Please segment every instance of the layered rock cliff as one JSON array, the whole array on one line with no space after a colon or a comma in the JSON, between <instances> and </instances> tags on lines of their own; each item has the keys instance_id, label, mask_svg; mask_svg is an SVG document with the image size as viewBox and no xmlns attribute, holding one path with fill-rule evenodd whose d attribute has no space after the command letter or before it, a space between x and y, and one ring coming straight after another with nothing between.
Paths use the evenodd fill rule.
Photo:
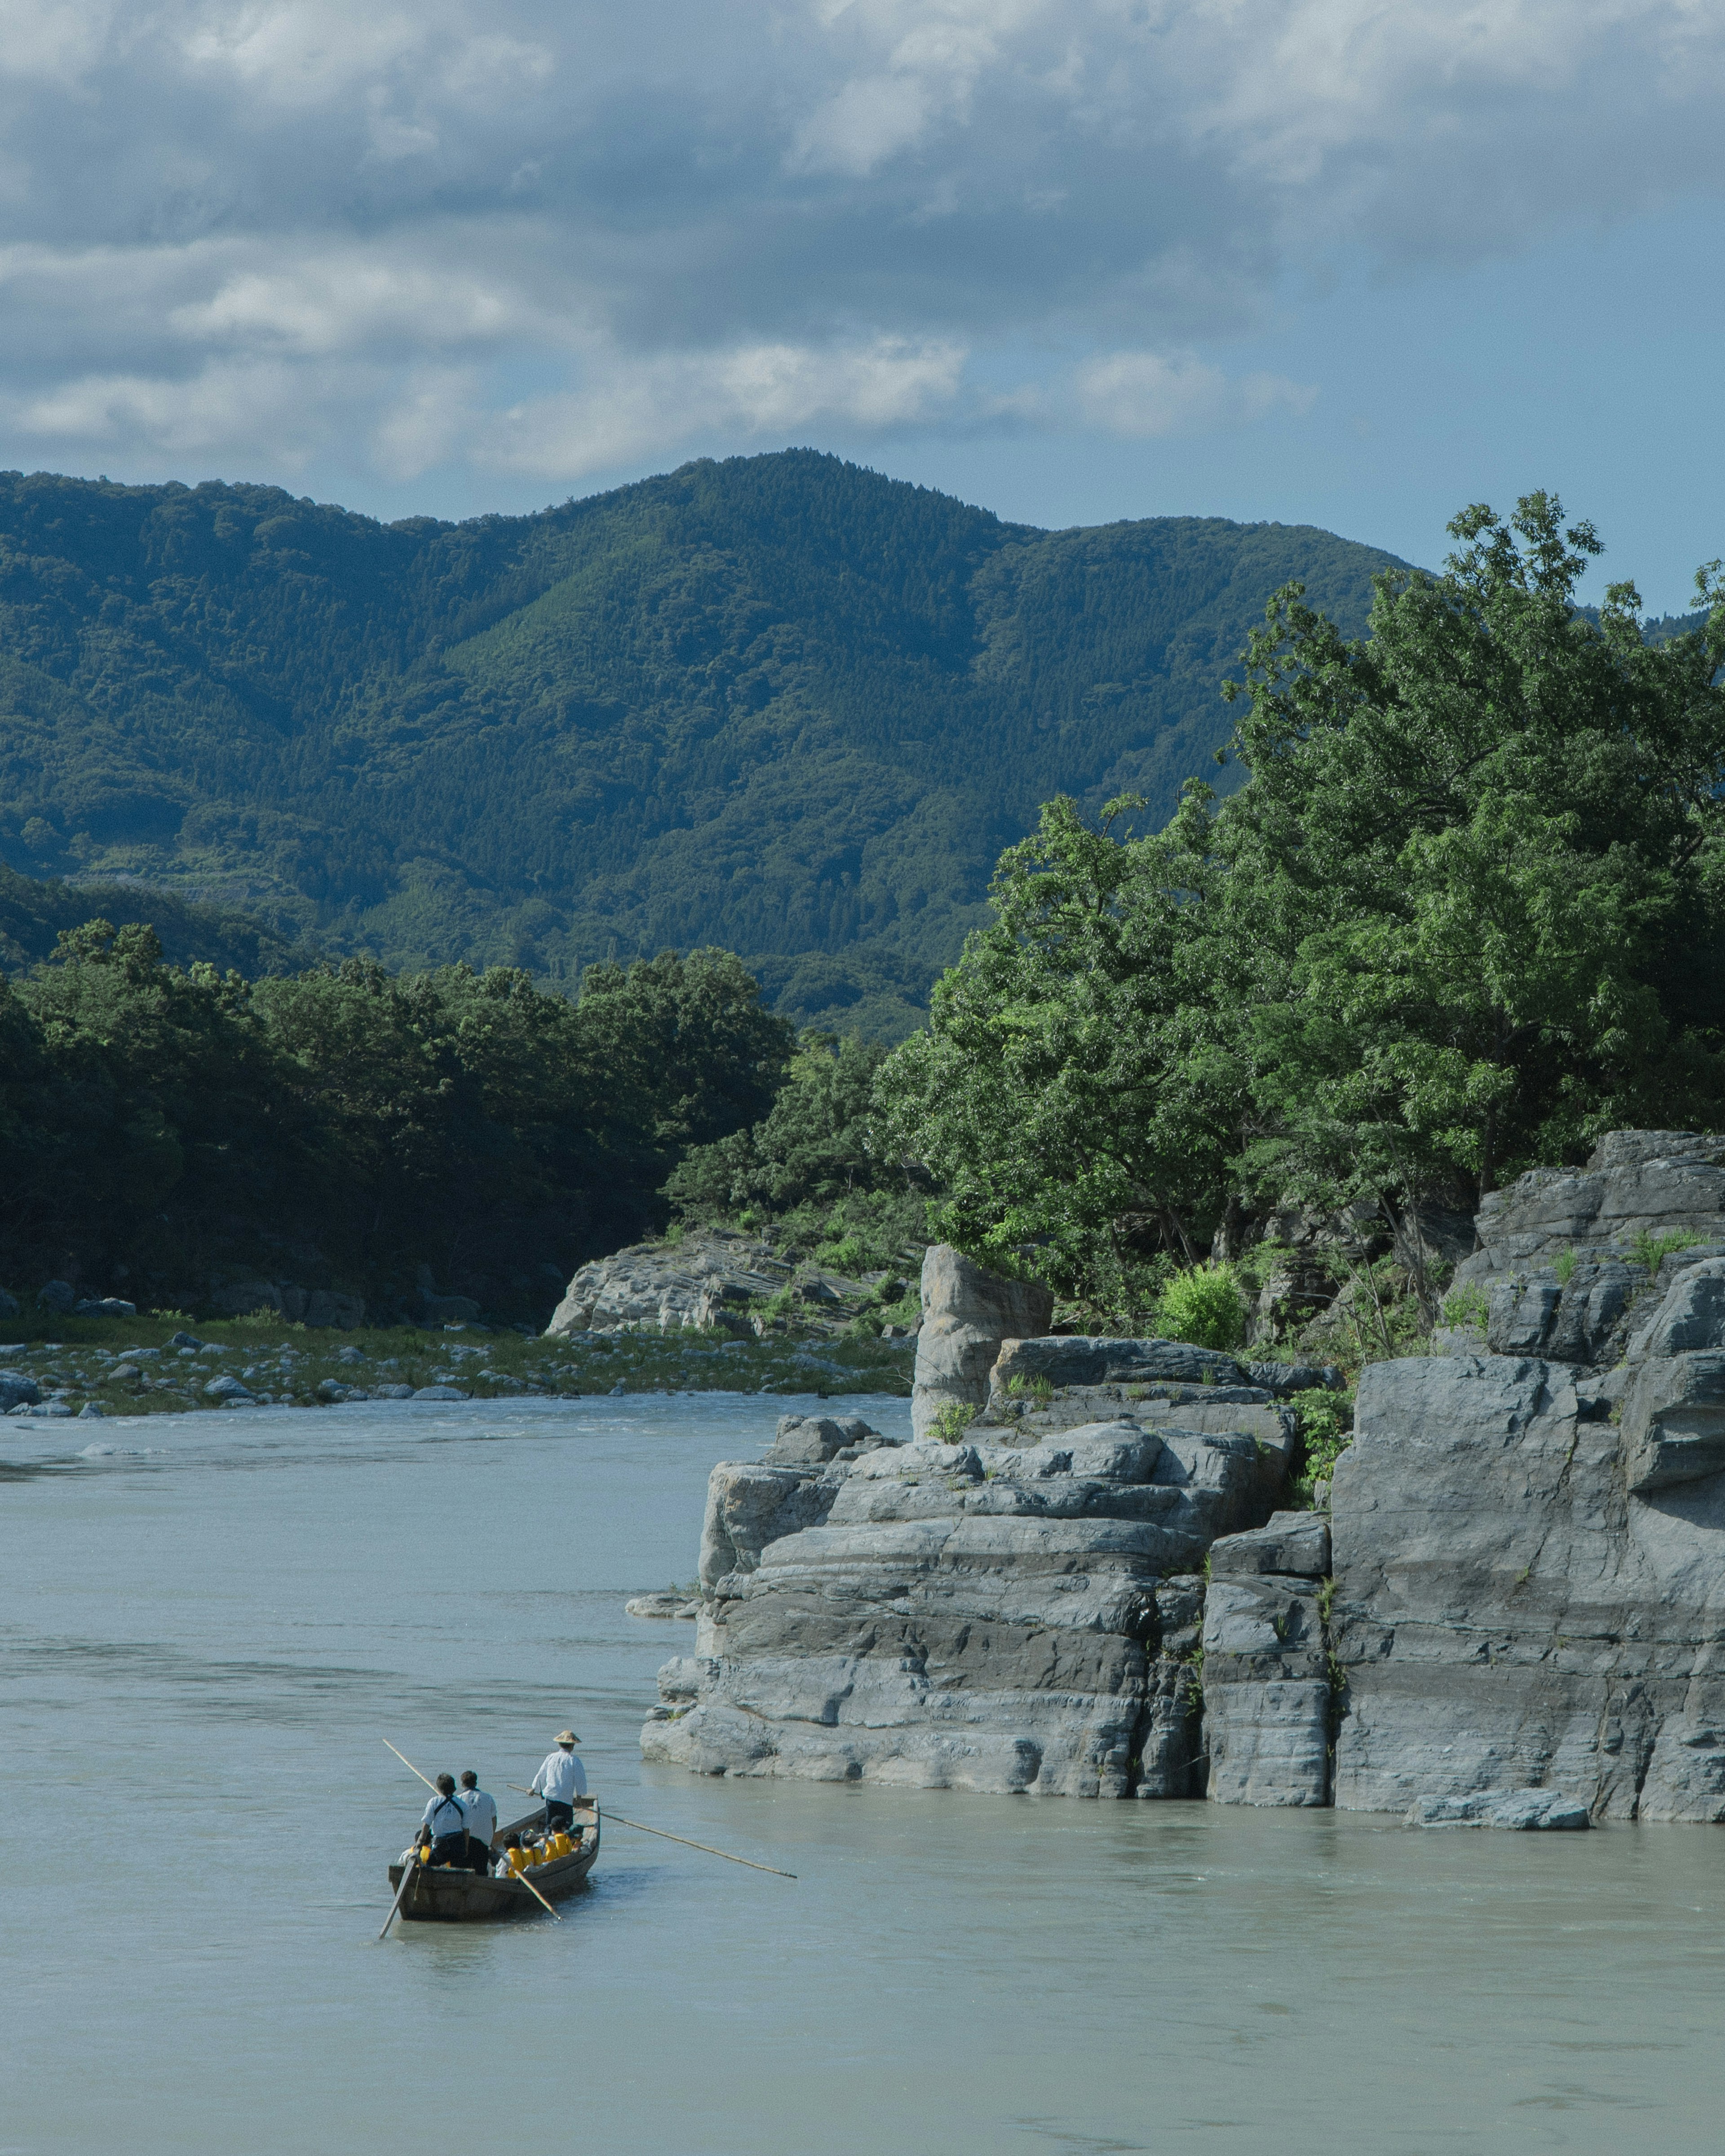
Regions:
<instances>
[{"instance_id":1,"label":"layered rock cliff","mask_svg":"<svg viewBox=\"0 0 1725 2156\"><path fill-rule=\"evenodd\" d=\"M1459 1285L1481 1322L1451 1332L1445 1352L1368 1367L1359 1383L1353 1443L1336 1467L1329 1515L1277 1509L1294 1428L1281 1397L1333 1373L1246 1364L1170 1342L1013 1337L991 1331L1035 1308L939 1251L926 1267L922 1430L942 1433L893 1447L860 1425L788 1424L766 1463L714 1471L702 1553L698 1653L668 1664L643 1743L649 1756L706 1772L870 1779L976 1789L1102 1796L1207 1794L1218 1802L1400 1811L1421 1825L1571 1826L1594 1820L1725 1820L1725 1142L1686 1133L1624 1132L1605 1140L1584 1170L1534 1173L1487 1203Z\"/></svg>"},{"instance_id":2,"label":"layered rock cliff","mask_svg":"<svg viewBox=\"0 0 1725 2156\"><path fill-rule=\"evenodd\" d=\"M940 1247L925 1262L915 1419L925 1433L952 1407L972 1420L896 1446L838 1423L787 1420L765 1462L713 1470L700 1563L702 1603L695 1654L667 1665L642 1744L648 1757L704 1772L873 1779L983 1790L1116 1796L1188 1794L1204 1750L1196 1720L1203 1562L1219 1537L1263 1522L1281 1491L1294 1437L1293 1414L1232 1359L1168 1342L1004 1338L1002 1327L1048 1317L1044 1292L992 1278Z\"/></svg>"}]
</instances>

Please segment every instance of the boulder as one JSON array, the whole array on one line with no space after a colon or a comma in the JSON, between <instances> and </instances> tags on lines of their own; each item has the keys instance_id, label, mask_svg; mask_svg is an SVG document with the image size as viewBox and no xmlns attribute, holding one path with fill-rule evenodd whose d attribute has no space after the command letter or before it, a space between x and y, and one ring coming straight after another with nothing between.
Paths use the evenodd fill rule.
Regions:
<instances>
[{"instance_id":1,"label":"boulder","mask_svg":"<svg viewBox=\"0 0 1725 2156\"><path fill-rule=\"evenodd\" d=\"M1629 1359L1664 1358L1700 1350L1725 1348L1725 1257L1702 1257L1697 1251L1691 1262L1675 1270L1645 1324L1633 1334L1628 1349Z\"/></svg>"},{"instance_id":2,"label":"boulder","mask_svg":"<svg viewBox=\"0 0 1725 2156\"><path fill-rule=\"evenodd\" d=\"M203 1389L206 1397L217 1401L249 1401L253 1396L245 1384L238 1378L229 1373L223 1373L209 1379Z\"/></svg>"},{"instance_id":3,"label":"boulder","mask_svg":"<svg viewBox=\"0 0 1725 2156\"><path fill-rule=\"evenodd\" d=\"M1416 1799L1405 1816L1406 1825L1421 1828L1470 1826L1522 1831L1586 1830L1591 1824L1586 1805L1555 1791L1542 1789L1483 1790L1466 1795L1426 1795Z\"/></svg>"},{"instance_id":4,"label":"boulder","mask_svg":"<svg viewBox=\"0 0 1725 2156\"><path fill-rule=\"evenodd\" d=\"M421 1323L434 1327L453 1323L462 1324L477 1322L481 1316L481 1305L473 1298L459 1296L442 1296L427 1293L420 1296L418 1306ZM308 1311L307 1323L337 1323L341 1321L333 1318L316 1319L311 1317Z\"/></svg>"},{"instance_id":5,"label":"boulder","mask_svg":"<svg viewBox=\"0 0 1725 2156\"><path fill-rule=\"evenodd\" d=\"M629 1330L737 1329L747 1327L746 1312L752 1301L777 1294L790 1284L793 1270L766 1245L727 1231L710 1230L686 1236L677 1244L636 1245L583 1265L574 1274L545 1332L547 1337Z\"/></svg>"},{"instance_id":6,"label":"boulder","mask_svg":"<svg viewBox=\"0 0 1725 2156\"><path fill-rule=\"evenodd\" d=\"M1276 1512L1265 1527L1222 1537L1211 1545L1209 1558L1211 1578L1229 1575L1285 1574L1318 1578L1327 1576L1330 1569L1330 1531L1327 1521L1315 1512Z\"/></svg>"},{"instance_id":7,"label":"boulder","mask_svg":"<svg viewBox=\"0 0 1725 2156\"><path fill-rule=\"evenodd\" d=\"M136 1306L132 1301L114 1297L82 1299L74 1305L74 1314L83 1317L131 1317L136 1316Z\"/></svg>"},{"instance_id":8,"label":"boulder","mask_svg":"<svg viewBox=\"0 0 1725 2156\"><path fill-rule=\"evenodd\" d=\"M310 1328L357 1329L364 1324L366 1306L362 1297L332 1290L316 1290L307 1292L302 1321ZM473 1315L479 1314L475 1305Z\"/></svg>"},{"instance_id":9,"label":"boulder","mask_svg":"<svg viewBox=\"0 0 1725 2156\"><path fill-rule=\"evenodd\" d=\"M284 1314L280 1293L272 1282L256 1278L237 1281L215 1289L208 1297L208 1307L219 1317L235 1317L264 1312L279 1317Z\"/></svg>"},{"instance_id":10,"label":"boulder","mask_svg":"<svg viewBox=\"0 0 1725 2156\"><path fill-rule=\"evenodd\" d=\"M46 1282L39 1291L36 1298L39 1306L55 1315L69 1315L74 1310L78 1299L75 1292L69 1284L63 1281L55 1280Z\"/></svg>"},{"instance_id":11,"label":"boulder","mask_svg":"<svg viewBox=\"0 0 1725 2156\"><path fill-rule=\"evenodd\" d=\"M870 1780L984 1791L1107 1796L1187 1794L1197 1760L1199 1563L1214 1533L1257 1488L1259 1447L1237 1433L1200 1434L1118 1419L1066 1430L1054 1442L832 1445L843 1430L788 1418L787 1440L810 1455L794 1464L721 1464L711 1476L698 1571L703 1594L692 1675L682 1663L641 1738L645 1756L707 1773Z\"/></svg>"},{"instance_id":12,"label":"boulder","mask_svg":"<svg viewBox=\"0 0 1725 2156\"><path fill-rule=\"evenodd\" d=\"M1498 1276L1490 1283L1486 1342L1491 1353L1504 1355L1535 1354L1572 1363L1590 1363L1605 1355L1643 1278L1621 1260L1609 1257L1577 1264L1566 1282L1552 1269Z\"/></svg>"},{"instance_id":13,"label":"boulder","mask_svg":"<svg viewBox=\"0 0 1725 2156\"><path fill-rule=\"evenodd\" d=\"M1641 1363L1630 1378L1620 1414L1625 1478L1630 1492L1641 1495L1680 1484L1704 1481L1725 1471L1725 1352L1717 1350L1661 1357Z\"/></svg>"},{"instance_id":14,"label":"boulder","mask_svg":"<svg viewBox=\"0 0 1725 2156\"><path fill-rule=\"evenodd\" d=\"M0 1368L0 1412L9 1412L20 1407L33 1406L42 1399L41 1390L36 1381L22 1372Z\"/></svg>"},{"instance_id":15,"label":"boulder","mask_svg":"<svg viewBox=\"0 0 1725 2156\"><path fill-rule=\"evenodd\" d=\"M22 1306L17 1296L4 1289L0 1289L0 1320L15 1319L21 1315Z\"/></svg>"},{"instance_id":16,"label":"boulder","mask_svg":"<svg viewBox=\"0 0 1725 2156\"><path fill-rule=\"evenodd\" d=\"M408 1396L414 1400L454 1402L465 1401L470 1396L466 1392L453 1385L445 1383L434 1383L412 1389Z\"/></svg>"},{"instance_id":17,"label":"boulder","mask_svg":"<svg viewBox=\"0 0 1725 2156\"><path fill-rule=\"evenodd\" d=\"M1045 1334L1052 1318L1053 1293L1040 1284L1006 1280L988 1272L948 1245L934 1245L925 1253L921 1286L922 1320L917 1342L912 1401L913 1434L924 1436L942 1409L953 1404L975 1411L988 1401L993 1370L1004 1341Z\"/></svg>"}]
</instances>

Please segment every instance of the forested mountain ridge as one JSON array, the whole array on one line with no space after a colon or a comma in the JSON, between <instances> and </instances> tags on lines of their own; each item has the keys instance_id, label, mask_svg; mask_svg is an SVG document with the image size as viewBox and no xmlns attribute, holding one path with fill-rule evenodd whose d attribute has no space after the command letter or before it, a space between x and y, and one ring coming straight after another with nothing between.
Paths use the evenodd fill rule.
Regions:
<instances>
[{"instance_id":1,"label":"forested mountain ridge","mask_svg":"<svg viewBox=\"0 0 1725 2156\"><path fill-rule=\"evenodd\" d=\"M1176 517L1045 533L809 451L681 467L679 471L530 516L382 524L261 485L139 486L0 474L0 859L33 875L135 876L248 908L280 931L407 965L504 962L565 982L593 959L716 942L742 952L789 1015L899 1033L975 922L995 859L1057 792L1090 803L1133 788L1163 814L1229 730L1217 688L1273 589L1292 576L1349 632L1363 625L1371 575L1391 558L1313 528Z\"/></svg>"}]
</instances>

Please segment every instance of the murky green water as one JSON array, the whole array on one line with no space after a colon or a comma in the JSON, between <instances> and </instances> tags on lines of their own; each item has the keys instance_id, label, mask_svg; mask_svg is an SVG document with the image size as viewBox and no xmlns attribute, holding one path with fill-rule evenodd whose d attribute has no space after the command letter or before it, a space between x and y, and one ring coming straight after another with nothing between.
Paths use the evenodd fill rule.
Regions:
<instances>
[{"instance_id":1,"label":"murky green water","mask_svg":"<svg viewBox=\"0 0 1725 2156\"><path fill-rule=\"evenodd\" d=\"M0 1708L11 1861L1 1899L0 2156L393 2156L514 2145L647 2156L996 2156L1016 2149L1384 2156L1384 2152L1707 2151L1725 2143L1725 1837L1708 1829L1622 1830L1574 1837L1410 1835L1381 1820L699 1781L640 1767L634 1738L657 1666L693 1629L626 1619L624 1595L691 1573L706 1468L764 1445L783 1401L706 1397L255 1414L0 1429ZM386 1861L406 1840L420 1796L379 1741L386 1734L429 1771L474 1765L501 1797L572 1715L598 1789L629 1814L798 1871L793 1885L614 1829L588 1896L549 1918L495 1928L407 1928L379 1947ZM905 1403L863 1403L882 1428L903 1425Z\"/></svg>"}]
</instances>

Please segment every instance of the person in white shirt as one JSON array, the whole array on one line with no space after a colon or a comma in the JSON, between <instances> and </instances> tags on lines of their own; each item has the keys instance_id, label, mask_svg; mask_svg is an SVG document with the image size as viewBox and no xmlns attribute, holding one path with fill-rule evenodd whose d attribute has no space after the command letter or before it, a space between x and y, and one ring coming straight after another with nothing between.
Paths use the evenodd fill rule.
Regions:
<instances>
[{"instance_id":1,"label":"person in white shirt","mask_svg":"<svg viewBox=\"0 0 1725 2156\"><path fill-rule=\"evenodd\" d=\"M467 1816L455 1794L454 1778L445 1774L437 1776L434 1795L427 1804L421 1826L422 1862L465 1868L467 1862ZM423 1845L428 1833L430 1838L429 1851Z\"/></svg>"},{"instance_id":2,"label":"person in white shirt","mask_svg":"<svg viewBox=\"0 0 1725 2156\"><path fill-rule=\"evenodd\" d=\"M469 1769L461 1774L458 1799L465 1816L469 1864L476 1875L484 1876L490 1870L492 1842L496 1831L497 1816L495 1800L478 1787L476 1773Z\"/></svg>"},{"instance_id":3,"label":"person in white shirt","mask_svg":"<svg viewBox=\"0 0 1725 2156\"><path fill-rule=\"evenodd\" d=\"M573 1824L575 1799L587 1797L587 1782L582 1763L575 1757L573 1748L580 1740L572 1730L566 1729L557 1736L557 1748L548 1755L531 1783L532 1792L544 1796L547 1829L567 1830Z\"/></svg>"}]
</instances>

